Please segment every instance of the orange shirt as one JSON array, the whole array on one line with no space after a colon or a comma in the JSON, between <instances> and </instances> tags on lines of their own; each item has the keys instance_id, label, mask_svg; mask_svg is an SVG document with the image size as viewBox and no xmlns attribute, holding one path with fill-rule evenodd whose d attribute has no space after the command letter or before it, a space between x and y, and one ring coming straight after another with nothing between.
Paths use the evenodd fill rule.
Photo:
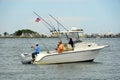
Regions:
<instances>
[{"instance_id":1,"label":"orange shirt","mask_svg":"<svg viewBox=\"0 0 120 80\"><path fill-rule=\"evenodd\" d=\"M59 52L57 53L62 53L63 51L63 45L61 43L58 47L57 51Z\"/></svg>"}]
</instances>

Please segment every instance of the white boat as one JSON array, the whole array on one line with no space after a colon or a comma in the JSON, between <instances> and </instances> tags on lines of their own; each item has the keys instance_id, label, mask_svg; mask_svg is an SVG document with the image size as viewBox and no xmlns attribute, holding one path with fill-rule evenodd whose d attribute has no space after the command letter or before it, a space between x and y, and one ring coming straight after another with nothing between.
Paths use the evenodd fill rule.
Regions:
<instances>
[{"instance_id":1,"label":"white boat","mask_svg":"<svg viewBox=\"0 0 120 80\"><path fill-rule=\"evenodd\" d=\"M47 52L48 51L41 52L37 55L35 61L32 62L32 59L31 54L27 53L25 53L21 54L22 58L22 63L26 63L39 64L48 64L63 63L69 63L78 62L89 61L93 61L96 57L101 49L102 49L108 46L109 45L102 45L100 46L95 43L89 43L83 42L79 40L78 34L84 32L81 30L76 29L74 30L63 32L59 33L62 34L67 34L67 37L70 37L71 34L74 36L71 37L76 37L76 38L72 39L74 40L74 49L72 49L71 45L67 43L63 43L64 49L65 50L61 53L58 53L56 50ZM76 36L75 35L77 35L77 37Z\"/></svg>"}]
</instances>

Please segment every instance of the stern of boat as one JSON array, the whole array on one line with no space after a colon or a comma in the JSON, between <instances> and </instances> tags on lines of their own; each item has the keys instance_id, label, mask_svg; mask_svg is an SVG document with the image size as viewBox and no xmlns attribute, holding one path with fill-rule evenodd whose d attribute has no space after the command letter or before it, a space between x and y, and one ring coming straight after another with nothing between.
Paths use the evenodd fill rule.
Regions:
<instances>
[{"instance_id":1,"label":"stern of boat","mask_svg":"<svg viewBox=\"0 0 120 80\"><path fill-rule=\"evenodd\" d=\"M21 60L22 64L31 64L32 60L31 54L27 53L22 53L21 56Z\"/></svg>"}]
</instances>

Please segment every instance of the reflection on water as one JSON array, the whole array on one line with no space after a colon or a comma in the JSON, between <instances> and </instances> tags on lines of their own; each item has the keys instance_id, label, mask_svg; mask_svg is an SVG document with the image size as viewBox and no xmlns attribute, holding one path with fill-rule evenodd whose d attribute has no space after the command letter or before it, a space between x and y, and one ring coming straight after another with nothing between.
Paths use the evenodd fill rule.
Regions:
<instances>
[{"instance_id":1,"label":"reflection on water","mask_svg":"<svg viewBox=\"0 0 120 80\"><path fill-rule=\"evenodd\" d=\"M100 45L104 44L108 44L110 47L104 49L100 51L99 55L97 57L94 61L95 62L85 62L75 63L61 64L43 65L23 64L21 64L20 59L20 54L25 52L29 52L30 53L34 51L29 47L39 41L41 48L42 51L46 50L44 46L47 45L48 50L52 50L57 47L56 46L58 42L59 39L55 38L54 39L50 38L44 38L40 39L32 38L0 38L0 62L1 60L0 67L0 80L98 80L118 80L120 79L119 74L120 76L120 53L119 55L120 47L120 39L118 38L102 38L97 39L93 38L87 39L82 39L83 41L90 42L95 42L99 44ZM44 45L43 43L44 41Z\"/></svg>"}]
</instances>

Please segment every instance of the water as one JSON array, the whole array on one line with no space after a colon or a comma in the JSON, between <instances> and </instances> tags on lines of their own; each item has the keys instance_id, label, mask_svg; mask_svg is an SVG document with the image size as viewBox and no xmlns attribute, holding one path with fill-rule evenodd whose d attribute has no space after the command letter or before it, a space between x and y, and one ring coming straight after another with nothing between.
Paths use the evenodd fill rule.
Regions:
<instances>
[{"instance_id":1,"label":"water","mask_svg":"<svg viewBox=\"0 0 120 80\"><path fill-rule=\"evenodd\" d=\"M77 63L61 64L43 65L24 64L23 65L20 61L20 54L24 52L30 52L34 51L29 47L39 41L41 48L42 51L47 49L43 46L47 45L50 50L54 49L58 41L57 37L52 39L48 38L39 39L31 38L0 38L0 80L120 80L120 38L102 38L104 39L98 38L97 39L93 38L87 39L83 39L84 41L89 42L95 42L100 45L101 44L108 44L110 47L104 49L100 51L100 53L93 62L85 62ZM42 43L45 42L44 44Z\"/></svg>"}]
</instances>

